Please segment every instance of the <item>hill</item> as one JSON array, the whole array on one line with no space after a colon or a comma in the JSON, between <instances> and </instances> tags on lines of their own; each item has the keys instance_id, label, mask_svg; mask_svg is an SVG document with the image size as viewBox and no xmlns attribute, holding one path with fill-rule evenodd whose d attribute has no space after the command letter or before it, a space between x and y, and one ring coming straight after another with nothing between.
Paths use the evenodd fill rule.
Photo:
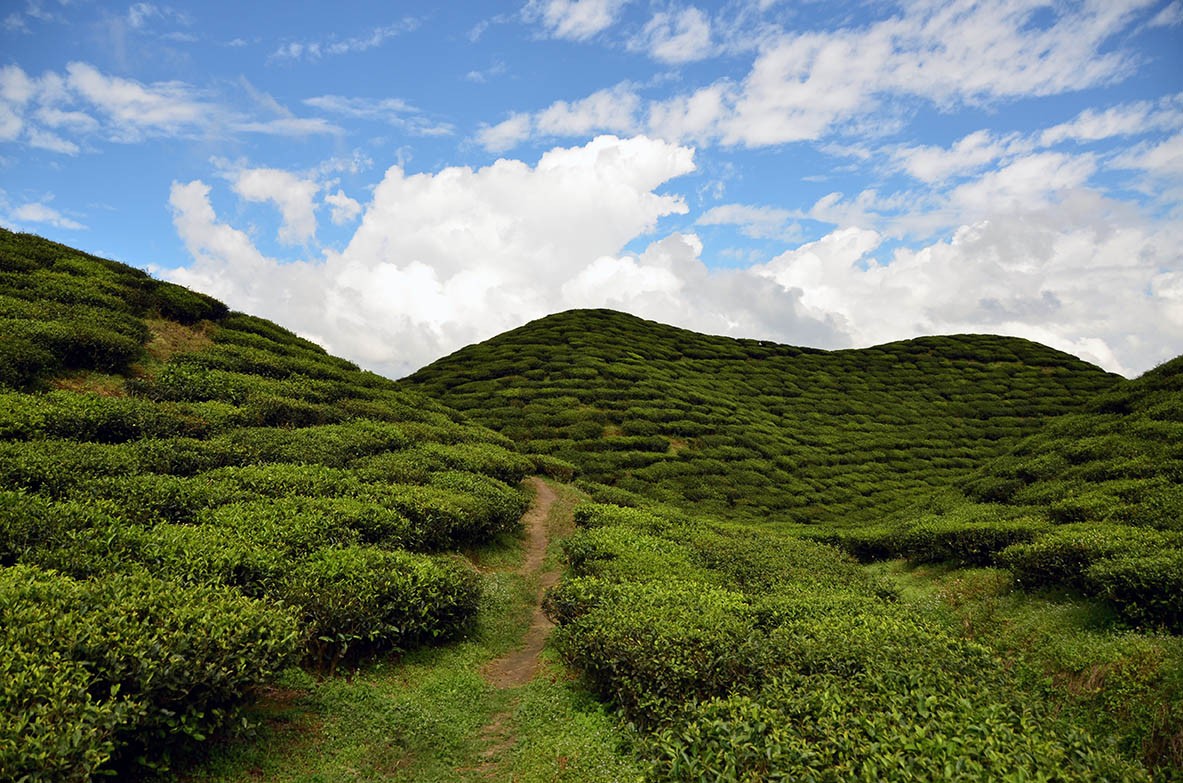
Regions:
<instances>
[{"instance_id":1,"label":"hill","mask_svg":"<svg viewBox=\"0 0 1183 783\"><path fill-rule=\"evenodd\" d=\"M456 411L335 357L283 328L123 265L28 235L0 230L0 767L6 780L84 780L94 773L162 767L172 752L231 723L261 685L294 662L328 673L340 663L456 638L472 625L479 599L477 575L467 560L446 553L493 538L515 527L527 501L515 484L535 467L500 434L468 423Z\"/></svg>"},{"instance_id":2,"label":"hill","mask_svg":"<svg viewBox=\"0 0 1183 783\"><path fill-rule=\"evenodd\" d=\"M407 378L402 385L425 392L513 439L520 447L576 463L586 479L657 500L752 521L850 525L877 520L904 509L936 489L952 486L1054 417L1075 410L1120 379L1071 356L1023 339L980 335L928 337L857 350L824 351L699 334L610 311L592 309L549 316L439 360Z\"/></svg>"},{"instance_id":3,"label":"hill","mask_svg":"<svg viewBox=\"0 0 1183 783\"><path fill-rule=\"evenodd\" d=\"M644 764L648 780L773 779L1148 780L1149 771L1171 780L1183 762L1183 646L1158 628L1178 628L1179 362L1130 383L1030 341L975 335L916 339L863 350L829 352L700 335L608 311L564 312L456 353L398 384L366 372L280 327L112 261L26 235L0 232L0 777L52 781L144 777L239 722L243 709L281 675L313 710L280 742L213 743L230 769L184 770L195 780L354 779L361 769L392 779L478 779L519 769L501 756L549 758L528 780L608 780ZM563 487L563 510L544 524L579 528L562 544L568 574L546 597L555 650L579 680L558 669L512 693L495 692L481 674L491 655L510 652L531 620L538 576L509 575L527 472L568 479L578 469L596 504ZM864 567L840 549L866 559L943 563L936 575L899 561ZM1117 620L1090 595L1119 608Z\"/></svg>"},{"instance_id":4,"label":"hill","mask_svg":"<svg viewBox=\"0 0 1183 783\"><path fill-rule=\"evenodd\" d=\"M1005 567L1026 589L1067 588L1104 599L1129 623L1183 630L1183 360L1182 356L1096 396L1077 411L1058 417L961 481L955 491L924 504L884 525L816 537L842 545L865 560L904 556L914 562L944 562Z\"/></svg>"}]
</instances>

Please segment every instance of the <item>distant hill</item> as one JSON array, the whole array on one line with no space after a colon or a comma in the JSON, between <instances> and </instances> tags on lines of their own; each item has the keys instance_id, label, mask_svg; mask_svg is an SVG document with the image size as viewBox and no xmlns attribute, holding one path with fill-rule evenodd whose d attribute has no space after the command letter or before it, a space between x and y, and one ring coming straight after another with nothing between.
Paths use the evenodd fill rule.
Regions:
<instances>
[{"instance_id":1,"label":"distant hill","mask_svg":"<svg viewBox=\"0 0 1183 783\"><path fill-rule=\"evenodd\" d=\"M660 500L755 521L852 524L876 520L908 507L933 489L955 485L1057 416L1077 410L1121 379L1074 357L1024 339L981 335L927 337L856 350L825 351L699 334L607 310L577 310L546 317L437 361L406 379L401 385L425 392L512 438L525 450L550 454L579 465L585 479Z\"/></svg>"}]
</instances>

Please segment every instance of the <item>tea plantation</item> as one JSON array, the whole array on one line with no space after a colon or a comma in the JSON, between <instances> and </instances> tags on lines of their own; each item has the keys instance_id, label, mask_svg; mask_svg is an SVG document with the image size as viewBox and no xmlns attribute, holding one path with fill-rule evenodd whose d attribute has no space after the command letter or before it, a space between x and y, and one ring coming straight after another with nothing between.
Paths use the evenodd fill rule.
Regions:
<instances>
[{"instance_id":1,"label":"tea plantation","mask_svg":"<svg viewBox=\"0 0 1183 783\"><path fill-rule=\"evenodd\" d=\"M341 360L276 326L130 268L31 236L0 233L0 587L0 775L5 780L84 780L103 770L131 773L165 765L174 747L204 738L231 721L256 688L293 662L324 672L365 656L439 643L465 633L478 605L477 579L468 561L448 553L514 528L527 502L515 484L536 466L496 432L466 423L456 412Z\"/></svg>"},{"instance_id":2,"label":"tea plantation","mask_svg":"<svg viewBox=\"0 0 1183 783\"><path fill-rule=\"evenodd\" d=\"M1138 781L1183 780L1183 357L1130 382L1032 341L983 335L929 337L858 350L824 351L702 335L610 311L573 311L545 318L440 360L397 383L364 371L278 326L128 267L32 236L0 230L0 781L151 779L184 773L194 751L225 740L277 678L340 684L367 666L429 706L401 711L371 694L342 706L345 725L372 727L383 779L406 780L400 769L440 769L437 779L488 780L494 767L454 765L455 747L430 760L392 758L388 727L445 715L451 737L467 722L485 743L475 703L526 699L521 726L542 726L560 702L592 704L596 754L616 754L654 781ZM488 542L511 542L529 500L520 480L539 472L562 483L578 529L562 546L566 575L545 597L555 658L574 675L539 684L551 698L488 695L469 641L489 632L512 649L513 621L491 632L480 624L492 610L514 614ZM213 772L198 780L347 780L303 768L285 778L247 764L227 778ZM565 745L553 769L582 768ZM550 730L516 740L533 752Z\"/></svg>"},{"instance_id":3,"label":"tea plantation","mask_svg":"<svg viewBox=\"0 0 1183 783\"><path fill-rule=\"evenodd\" d=\"M864 349L829 352L697 334L610 311L573 311L545 318L435 362L411 376L407 382L515 440L522 447L576 463L587 480L696 510L754 522L848 525L872 521L907 507L920 494L957 483L1019 438L1035 433L1049 417L1072 411L1118 379L1075 358L1022 339L975 335L925 338Z\"/></svg>"}]
</instances>

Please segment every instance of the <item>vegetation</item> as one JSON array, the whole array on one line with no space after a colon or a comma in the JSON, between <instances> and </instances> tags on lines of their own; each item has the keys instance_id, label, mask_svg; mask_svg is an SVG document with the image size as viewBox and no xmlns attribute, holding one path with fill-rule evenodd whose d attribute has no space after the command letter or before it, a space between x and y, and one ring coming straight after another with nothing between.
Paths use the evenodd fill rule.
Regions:
<instances>
[{"instance_id":1,"label":"vegetation","mask_svg":"<svg viewBox=\"0 0 1183 783\"><path fill-rule=\"evenodd\" d=\"M451 552L495 538L516 526L527 500L514 485L535 466L500 435L465 422L456 412L337 358L281 328L135 270L30 236L0 231L0 405L0 661L0 769L19 780L84 780L102 771L164 768L173 754L229 725L257 691L295 661L326 673L343 663L456 638L469 631L481 600L472 565Z\"/></svg>"},{"instance_id":2,"label":"vegetation","mask_svg":"<svg viewBox=\"0 0 1183 783\"><path fill-rule=\"evenodd\" d=\"M477 780L503 774L523 780L1183 780L1183 357L1129 382L1031 341L980 335L923 338L868 349L830 352L700 335L607 311L574 311L543 319L439 361L398 384L363 371L280 327L122 265L34 237L0 230L0 777L45 782L182 773L188 780ZM556 487L575 532L549 522L567 573L544 601L555 628L539 679L500 689L480 672L523 639L542 572L525 573L518 529L528 496L518 482L536 472L582 488Z\"/></svg>"},{"instance_id":3,"label":"vegetation","mask_svg":"<svg viewBox=\"0 0 1183 783\"><path fill-rule=\"evenodd\" d=\"M955 484L1021 437L1035 433L1049 417L1074 410L1096 393L1112 387L1117 378L1073 357L1025 340L977 335L924 338L867 349L829 352L697 334L615 312L584 310L553 315L446 357L410 376L407 382L512 438L525 450L552 455L576 464L585 480L618 488L652 500L745 521L847 526L866 523L911 506L918 495Z\"/></svg>"}]
</instances>

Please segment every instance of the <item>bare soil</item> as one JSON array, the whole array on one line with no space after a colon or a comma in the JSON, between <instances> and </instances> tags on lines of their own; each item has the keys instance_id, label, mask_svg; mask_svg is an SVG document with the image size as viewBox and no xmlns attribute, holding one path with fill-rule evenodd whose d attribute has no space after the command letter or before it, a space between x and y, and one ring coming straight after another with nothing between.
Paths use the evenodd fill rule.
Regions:
<instances>
[{"instance_id":1,"label":"bare soil","mask_svg":"<svg viewBox=\"0 0 1183 783\"><path fill-rule=\"evenodd\" d=\"M541 610L542 599L546 591L558 581L559 573L557 568L542 570L549 542L548 519L556 497L555 491L539 478L533 477L528 480L535 492L535 497L523 520L527 535L525 558L518 572L528 579L536 579L537 586L534 598L531 622L520 648L489 662L481 673L490 684L503 689L515 688L531 681L539 670L541 653L553 625Z\"/></svg>"}]
</instances>

